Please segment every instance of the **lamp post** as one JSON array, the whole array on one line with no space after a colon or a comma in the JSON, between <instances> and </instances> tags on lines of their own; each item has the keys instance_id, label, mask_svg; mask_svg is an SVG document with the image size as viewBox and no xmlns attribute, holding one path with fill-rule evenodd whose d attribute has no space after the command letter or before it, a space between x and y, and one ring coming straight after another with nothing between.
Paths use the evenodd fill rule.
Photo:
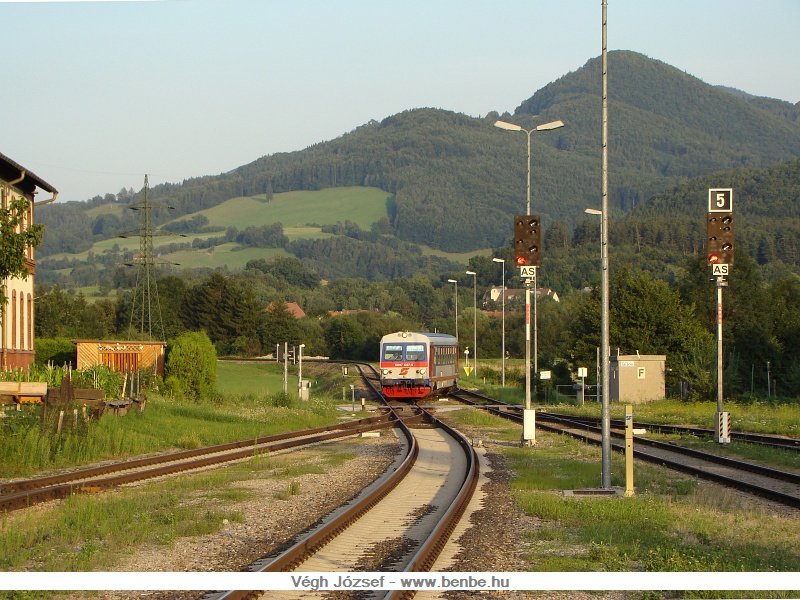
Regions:
<instances>
[{"instance_id":1,"label":"lamp post","mask_svg":"<svg viewBox=\"0 0 800 600\"><path fill-rule=\"evenodd\" d=\"M458 281L454 279L448 279L448 283L449 282L454 284L455 292L454 297L455 295L455 336L458 340Z\"/></svg>"},{"instance_id":2,"label":"lamp post","mask_svg":"<svg viewBox=\"0 0 800 600\"><path fill-rule=\"evenodd\" d=\"M501 362L502 366L501 379L501 386L505 388L505 308L505 259L497 258L492 258L493 262L498 263L502 263L502 283L501 287L502 309L502 345L501 349L502 355Z\"/></svg>"},{"instance_id":3,"label":"lamp post","mask_svg":"<svg viewBox=\"0 0 800 600\"><path fill-rule=\"evenodd\" d=\"M474 369L475 377L477 377L477 365L478 361L477 356L477 290L477 272L468 270L465 273L473 276L474 292L474 317L473 321L474 329Z\"/></svg>"},{"instance_id":4,"label":"lamp post","mask_svg":"<svg viewBox=\"0 0 800 600\"><path fill-rule=\"evenodd\" d=\"M610 408L609 337L609 281L608 256L607 220L605 211L596 209L586 208L584 213L601 216L601 345L600 349L601 373L601 382L598 382L601 387L602 395L601 411L602 487L608 490L611 486L611 451L610 428Z\"/></svg>"},{"instance_id":5,"label":"lamp post","mask_svg":"<svg viewBox=\"0 0 800 600\"><path fill-rule=\"evenodd\" d=\"M608 64L607 41L607 0L602 0L601 9L601 119L601 252L602 275L601 284L602 297L601 322L602 382L603 404L601 415L602 445L602 488L611 489L611 464L610 419L609 405L610 401L609 344L610 335L609 306L609 250L608 227L609 205L608 162L609 144L608 119Z\"/></svg>"},{"instance_id":6,"label":"lamp post","mask_svg":"<svg viewBox=\"0 0 800 600\"><path fill-rule=\"evenodd\" d=\"M562 121L558 120L542 124L530 129L526 129L518 125L498 120L493 124L498 128L510 131L517 131L524 132L527 136L527 173L526 214L531 215L531 137L534 132L552 130L565 126ZM525 289L526 313L526 367L525 406L526 410L531 410L531 372L530 357L531 353L530 346L530 306L531 302L530 286L526 284ZM537 296L536 289L538 285L536 275L538 269L534 267L534 276L533 280L534 292L533 326L534 332L534 349L533 353L534 359L534 373L538 375L538 339Z\"/></svg>"}]
</instances>

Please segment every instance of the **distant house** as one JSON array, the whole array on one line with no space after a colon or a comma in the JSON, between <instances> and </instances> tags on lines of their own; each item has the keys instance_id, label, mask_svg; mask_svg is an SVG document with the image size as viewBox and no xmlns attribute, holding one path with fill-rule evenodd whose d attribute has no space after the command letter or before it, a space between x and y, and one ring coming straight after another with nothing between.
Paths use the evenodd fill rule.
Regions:
<instances>
[{"instance_id":1,"label":"distant house","mask_svg":"<svg viewBox=\"0 0 800 600\"><path fill-rule=\"evenodd\" d=\"M328 311L327 314L330 317L335 317L369 313L373 313L377 311L365 309L342 309L344 310L332 311Z\"/></svg>"},{"instance_id":2,"label":"distant house","mask_svg":"<svg viewBox=\"0 0 800 600\"><path fill-rule=\"evenodd\" d=\"M505 302L508 303L517 298L524 298L524 289L511 289L499 286L492 286L484 295L482 300L484 304L489 301L493 301L499 303L503 302L503 295L505 298Z\"/></svg>"},{"instance_id":3,"label":"distant house","mask_svg":"<svg viewBox=\"0 0 800 600\"><path fill-rule=\"evenodd\" d=\"M300 319L306 317L305 313L296 302L286 302L285 304L288 311L296 319ZM275 303L273 301L265 310L271 313L275 307Z\"/></svg>"},{"instance_id":4,"label":"distant house","mask_svg":"<svg viewBox=\"0 0 800 600\"><path fill-rule=\"evenodd\" d=\"M482 300L484 304L490 301L501 303L503 302L503 295L505 298L505 302L508 303L515 300L524 300L525 293L525 289L514 289L504 288L500 286L492 286L484 295ZM537 288L537 298L547 297L552 298L556 303L560 301L557 292L549 288Z\"/></svg>"},{"instance_id":5,"label":"distant house","mask_svg":"<svg viewBox=\"0 0 800 600\"><path fill-rule=\"evenodd\" d=\"M28 274L25 278L8 278L0 281L5 291L6 301L0 321L0 369L28 368L34 361L34 277L36 265L33 248L27 248L25 258ZM34 208L38 205L54 201L58 193L55 188L5 155L0 154L0 200L3 208L7 208L13 201L19 198L27 199L29 206L26 221L22 228L28 227L34 223ZM38 202L33 201L38 188L52 194L51 198Z\"/></svg>"}]
</instances>

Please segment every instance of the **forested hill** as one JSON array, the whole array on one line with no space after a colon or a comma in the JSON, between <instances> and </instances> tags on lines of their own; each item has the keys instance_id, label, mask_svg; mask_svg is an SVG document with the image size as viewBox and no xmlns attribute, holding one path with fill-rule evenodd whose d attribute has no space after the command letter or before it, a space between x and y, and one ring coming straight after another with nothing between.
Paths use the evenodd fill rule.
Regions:
<instances>
[{"instance_id":1,"label":"forested hill","mask_svg":"<svg viewBox=\"0 0 800 600\"><path fill-rule=\"evenodd\" d=\"M800 106L776 100L755 97L728 89L712 86L669 65L633 52L621 51L609 53L609 154L612 191L611 205L626 211L669 186L668 178L690 178L720 170L742 167L761 167L800 156ZM546 86L520 105L515 112L516 116L540 115L547 118L557 116L572 125L561 137L566 149L581 155L593 156L597 154L601 115L597 97L602 84L600 58L594 58L580 69ZM594 137L586 132L598 132Z\"/></svg>"},{"instance_id":2,"label":"forested hill","mask_svg":"<svg viewBox=\"0 0 800 600\"><path fill-rule=\"evenodd\" d=\"M388 214L393 232L403 240L430 244L449 251L466 251L504 244L510 234L511 215L525 211L526 135L492 127L498 117L527 127L561 118L567 125L561 129L535 133L532 140L532 183L533 211L544 213L545 225L557 219L572 225L586 206L599 206L600 59L593 59L579 69L546 86L520 105L512 116L491 113L480 119L438 109L415 109L366 124L338 138L297 152L269 155L224 174L193 179L152 188L151 199L175 206L173 216L192 213L237 196L351 185L376 186L395 195ZM763 167L800 156L800 122L798 105L750 96L710 85L677 69L634 52L620 51L609 54L610 124L610 203L617 217L686 179L726 169ZM50 232L56 236L71 236L74 243L91 240L91 220L69 217L58 219L59 205L43 207L42 214L60 230ZM81 235L60 224L70 219L88 230ZM42 252L59 247L58 238L50 238Z\"/></svg>"},{"instance_id":3,"label":"forested hill","mask_svg":"<svg viewBox=\"0 0 800 600\"><path fill-rule=\"evenodd\" d=\"M703 251L708 192L709 188L730 187L734 189L733 206L737 252L752 256L759 264L784 263L797 273L800 269L800 158L762 169L740 169L699 177L658 195L645 205L636 208L615 225L618 243L634 245L647 245L665 250L699 253Z\"/></svg>"}]
</instances>

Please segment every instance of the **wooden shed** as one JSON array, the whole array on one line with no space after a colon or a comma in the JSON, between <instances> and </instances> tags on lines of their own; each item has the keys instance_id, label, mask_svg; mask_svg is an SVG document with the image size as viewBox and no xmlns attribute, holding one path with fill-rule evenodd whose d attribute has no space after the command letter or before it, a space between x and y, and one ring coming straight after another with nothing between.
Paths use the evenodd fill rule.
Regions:
<instances>
[{"instance_id":1,"label":"wooden shed","mask_svg":"<svg viewBox=\"0 0 800 600\"><path fill-rule=\"evenodd\" d=\"M83 369L97 365L105 365L118 372L125 373L130 373L142 370L151 370L159 376L163 376L166 343L161 341L126 341L104 340L74 340L77 350L77 369Z\"/></svg>"}]
</instances>

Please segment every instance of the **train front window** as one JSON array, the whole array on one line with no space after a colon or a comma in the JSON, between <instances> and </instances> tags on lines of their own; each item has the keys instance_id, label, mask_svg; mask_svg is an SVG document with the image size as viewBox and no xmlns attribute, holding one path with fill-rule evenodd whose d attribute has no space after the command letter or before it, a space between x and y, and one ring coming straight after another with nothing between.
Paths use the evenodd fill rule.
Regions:
<instances>
[{"instance_id":1,"label":"train front window","mask_svg":"<svg viewBox=\"0 0 800 600\"><path fill-rule=\"evenodd\" d=\"M383 351L383 361L398 361L403 360L403 345L399 344L385 344Z\"/></svg>"},{"instance_id":2,"label":"train front window","mask_svg":"<svg viewBox=\"0 0 800 600\"><path fill-rule=\"evenodd\" d=\"M406 349L406 360L411 361L425 361L426 359L425 344L407 344Z\"/></svg>"}]
</instances>

